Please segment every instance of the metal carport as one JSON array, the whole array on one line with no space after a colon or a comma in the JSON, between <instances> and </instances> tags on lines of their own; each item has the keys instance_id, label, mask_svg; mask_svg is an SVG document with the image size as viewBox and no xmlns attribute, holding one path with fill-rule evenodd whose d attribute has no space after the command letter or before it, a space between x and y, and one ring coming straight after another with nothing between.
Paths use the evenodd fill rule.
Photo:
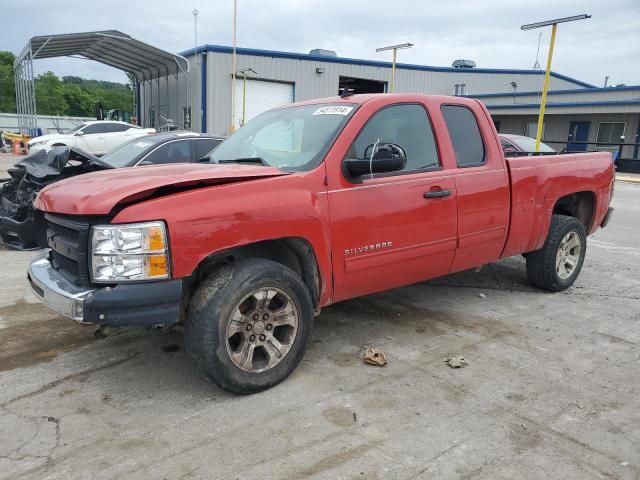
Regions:
<instances>
[{"instance_id":1,"label":"metal carport","mask_svg":"<svg viewBox=\"0 0 640 480\"><path fill-rule=\"evenodd\" d=\"M186 58L165 51L135 39L128 35L115 30L40 36L33 37L19 54L14 64L17 108L20 132L27 135L37 128L37 115L33 61L37 59L60 57L69 57L95 61L131 73L136 79L136 103L138 124L145 127L162 128L163 107L165 123L169 114L179 114L181 109L190 116L192 105L190 82L188 76L189 64ZM146 111L141 111L141 104L145 105ZM175 81L175 89L168 86ZM165 89L161 89L161 79ZM182 125L187 128L191 125Z\"/></svg>"}]
</instances>

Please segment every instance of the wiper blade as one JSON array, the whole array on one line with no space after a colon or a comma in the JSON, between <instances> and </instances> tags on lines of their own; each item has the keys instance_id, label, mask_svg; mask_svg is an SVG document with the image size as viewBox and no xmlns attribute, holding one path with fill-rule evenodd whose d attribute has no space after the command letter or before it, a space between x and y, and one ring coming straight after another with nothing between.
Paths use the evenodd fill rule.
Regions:
<instances>
[{"instance_id":1,"label":"wiper blade","mask_svg":"<svg viewBox=\"0 0 640 480\"><path fill-rule=\"evenodd\" d=\"M226 159L218 160L217 163L246 163L257 164L265 166L270 166L263 158L259 157L244 157L246 158Z\"/></svg>"}]
</instances>

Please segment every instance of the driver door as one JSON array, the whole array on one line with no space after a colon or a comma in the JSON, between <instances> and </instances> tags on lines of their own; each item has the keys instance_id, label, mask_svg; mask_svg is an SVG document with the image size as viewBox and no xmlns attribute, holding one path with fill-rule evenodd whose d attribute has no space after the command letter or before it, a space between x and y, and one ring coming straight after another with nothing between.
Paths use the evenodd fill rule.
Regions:
<instances>
[{"instance_id":1,"label":"driver door","mask_svg":"<svg viewBox=\"0 0 640 480\"><path fill-rule=\"evenodd\" d=\"M105 136L105 123L94 123L83 128L82 135L76 134L76 146L79 148L95 155L101 155L107 152Z\"/></svg>"},{"instance_id":2,"label":"driver door","mask_svg":"<svg viewBox=\"0 0 640 480\"><path fill-rule=\"evenodd\" d=\"M332 257L334 277L334 300L338 301L421 281L447 274L451 268L457 243L457 210L455 184L452 176L443 171L430 121L425 106L421 104L396 104L377 111L364 126L347 152L347 158L363 158L377 142L392 143L406 151L407 163L403 170L391 173L366 174L356 178L350 177L343 164L341 181L329 185L328 193L331 224Z\"/></svg>"}]
</instances>

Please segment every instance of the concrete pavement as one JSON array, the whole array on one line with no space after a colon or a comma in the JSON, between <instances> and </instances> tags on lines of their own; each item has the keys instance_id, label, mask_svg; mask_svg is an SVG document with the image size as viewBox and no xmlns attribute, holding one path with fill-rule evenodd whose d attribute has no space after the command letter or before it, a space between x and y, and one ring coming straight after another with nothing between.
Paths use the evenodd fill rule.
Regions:
<instances>
[{"instance_id":1,"label":"concrete pavement","mask_svg":"<svg viewBox=\"0 0 640 480\"><path fill-rule=\"evenodd\" d=\"M526 280L521 256L473 271L327 307L317 319L312 344L299 369L282 385L260 394L237 398L204 381L195 373L183 350L163 347L184 345L181 333L128 332L97 341L91 329L57 317L30 297L24 271L33 253L1 250L0 332L0 479L114 479L118 478L217 479L515 479L638 479L640 473L640 186L621 182L615 189L615 214L609 226L590 237L584 269L573 288L553 295L531 287ZM358 358L362 345L376 345L387 353L387 367L372 367ZM462 369L450 369L442 359L461 354L470 364Z\"/></svg>"}]
</instances>

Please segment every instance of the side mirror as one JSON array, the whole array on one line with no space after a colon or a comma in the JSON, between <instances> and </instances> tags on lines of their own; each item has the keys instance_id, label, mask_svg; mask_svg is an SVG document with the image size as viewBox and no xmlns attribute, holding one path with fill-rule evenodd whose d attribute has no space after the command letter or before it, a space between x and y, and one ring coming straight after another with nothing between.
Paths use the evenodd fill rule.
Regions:
<instances>
[{"instance_id":1,"label":"side mirror","mask_svg":"<svg viewBox=\"0 0 640 480\"><path fill-rule=\"evenodd\" d=\"M143 161L137 164L137 166L154 165L154 163L148 160L143 160Z\"/></svg>"},{"instance_id":2,"label":"side mirror","mask_svg":"<svg viewBox=\"0 0 640 480\"><path fill-rule=\"evenodd\" d=\"M74 134L77 136L83 136L84 134L84 132L83 131L79 131Z\"/></svg>"},{"instance_id":3,"label":"side mirror","mask_svg":"<svg viewBox=\"0 0 640 480\"><path fill-rule=\"evenodd\" d=\"M196 162L204 163L208 163L210 162L210 158L209 156L205 156L201 158Z\"/></svg>"},{"instance_id":4,"label":"side mirror","mask_svg":"<svg viewBox=\"0 0 640 480\"><path fill-rule=\"evenodd\" d=\"M403 170L406 166L407 162L406 154L403 148L398 145L390 143L379 143L372 158L371 155L373 146L367 147L364 155L368 158L360 159L345 159L344 163L347 170L350 174L357 177L368 174L377 173L385 173Z\"/></svg>"}]
</instances>

